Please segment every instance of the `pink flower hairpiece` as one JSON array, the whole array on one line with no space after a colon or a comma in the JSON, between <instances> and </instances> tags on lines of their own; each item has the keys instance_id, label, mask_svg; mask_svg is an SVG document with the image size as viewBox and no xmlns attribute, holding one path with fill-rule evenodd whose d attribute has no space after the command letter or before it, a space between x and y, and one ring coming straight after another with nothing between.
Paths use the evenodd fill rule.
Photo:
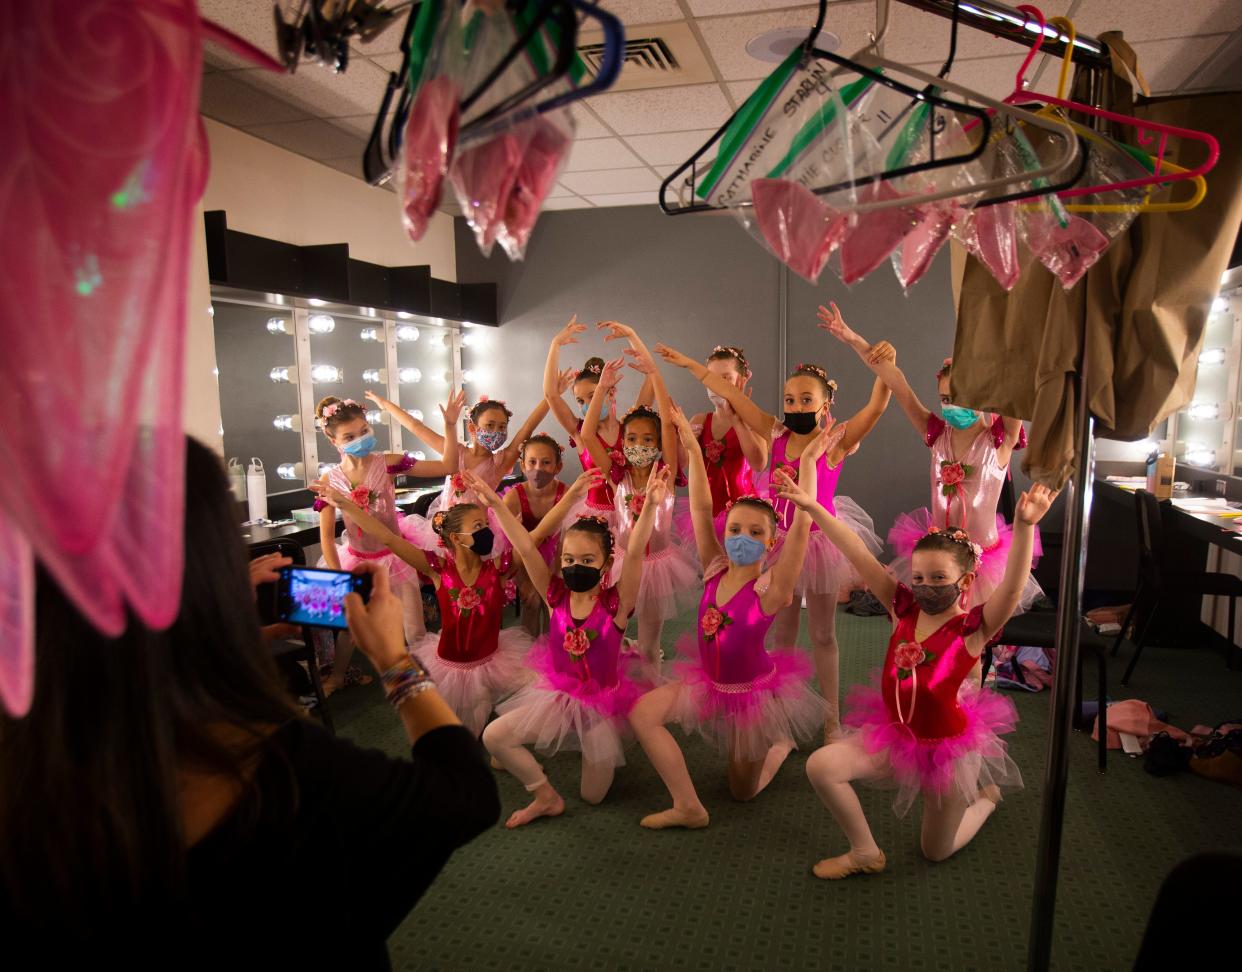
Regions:
<instances>
[{"instance_id":1,"label":"pink flower hairpiece","mask_svg":"<svg viewBox=\"0 0 1242 972\"><path fill-rule=\"evenodd\" d=\"M983 550L981 545L971 540L968 534L960 529L941 529L933 525L927 530L928 535L937 535L965 546L971 551L975 565L981 561Z\"/></svg>"},{"instance_id":2,"label":"pink flower hairpiece","mask_svg":"<svg viewBox=\"0 0 1242 972\"><path fill-rule=\"evenodd\" d=\"M602 371L602 366L597 363L587 364L583 369L583 372L589 372L595 374L600 374Z\"/></svg>"},{"instance_id":3,"label":"pink flower hairpiece","mask_svg":"<svg viewBox=\"0 0 1242 972\"><path fill-rule=\"evenodd\" d=\"M485 394L480 394L477 404L481 404L485 403L506 406L506 401L499 399L491 399Z\"/></svg>"},{"instance_id":4,"label":"pink flower hairpiece","mask_svg":"<svg viewBox=\"0 0 1242 972\"><path fill-rule=\"evenodd\" d=\"M756 494L751 493L742 495L726 503L724 510L726 514L737 504L743 502L748 502L761 504L769 509L775 514L776 510L774 504L767 499Z\"/></svg>"},{"instance_id":5,"label":"pink flower hairpiece","mask_svg":"<svg viewBox=\"0 0 1242 972\"><path fill-rule=\"evenodd\" d=\"M643 413L651 416L658 417L658 409L651 405L635 405L624 414L623 419L627 419L632 415L639 413Z\"/></svg>"},{"instance_id":6,"label":"pink flower hairpiece","mask_svg":"<svg viewBox=\"0 0 1242 972\"><path fill-rule=\"evenodd\" d=\"M323 418L331 418L340 408L352 406L360 407L356 401L352 399L345 399L331 404L325 407L323 413Z\"/></svg>"},{"instance_id":7,"label":"pink flower hairpiece","mask_svg":"<svg viewBox=\"0 0 1242 972\"><path fill-rule=\"evenodd\" d=\"M743 377L747 378L751 377L752 372L740 349L733 346L727 346L717 345L712 349L712 354L727 354L731 356L741 365Z\"/></svg>"},{"instance_id":8,"label":"pink flower hairpiece","mask_svg":"<svg viewBox=\"0 0 1242 972\"><path fill-rule=\"evenodd\" d=\"M799 363L795 368L795 373L800 372L810 372L823 380L834 392L838 386L836 381L828 377L827 371L818 365L807 363Z\"/></svg>"}]
</instances>

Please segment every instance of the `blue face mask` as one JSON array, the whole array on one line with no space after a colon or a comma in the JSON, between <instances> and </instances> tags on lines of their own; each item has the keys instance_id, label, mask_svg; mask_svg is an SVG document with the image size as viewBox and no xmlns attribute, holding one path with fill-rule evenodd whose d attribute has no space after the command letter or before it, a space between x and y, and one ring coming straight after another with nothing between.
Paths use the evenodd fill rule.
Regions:
<instances>
[{"instance_id":1,"label":"blue face mask","mask_svg":"<svg viewBox=\"0 0 1242 972\"><path fill-rule=\"evenodd\" d=\"M941 408L942 416L947 423L956 429L963 430L969 428L978 421L979 415L977 411L959 406L942 404Z\"/></svg>"},{"instance_id":2,"label":"blue face mask","mask_svg":"<svg viewBox=\"0 0 1242 972\"><path fill-rule=\"evenodd\" d=\"M586 417L590 407L591 401L592 400L588 399L587 400L580 402L578 408L579 413L582 418Z\"/></svg>"},{"instance_id":3,"label":"blue face mask","mask_svg":"<svg viewBox=\"0 0 1242 972\"><path fill-rule=\"evenodd\" d=\"M767 554L767 548L765 544L750 537L739 534L727 538L724 545L727 556L732 562L741 566L749 565L759 561Z\"/></svg>"},{"instance_id":4,"label":"blue face mask","mask_svg":"<svg viewBox=\"0 0 1242 972\"><path fill-rule=\"evenodd\" d=\"M361 439L354 440L341 447L341 451L355 458L364 458L376 449L378 444L374 434L369 434Z\"/></svg>"},{"instance_id":5,"label":"blue face mask","mask_svg":"<svg viewBox=\"0 0 1242 972\"><path fill-rule=\"evenodd\" d=\"M476 430L475 437L476 441L485 448L494 452L502 447L507 438L507 431L494 431Z\"/></svg>"}]
</instances>

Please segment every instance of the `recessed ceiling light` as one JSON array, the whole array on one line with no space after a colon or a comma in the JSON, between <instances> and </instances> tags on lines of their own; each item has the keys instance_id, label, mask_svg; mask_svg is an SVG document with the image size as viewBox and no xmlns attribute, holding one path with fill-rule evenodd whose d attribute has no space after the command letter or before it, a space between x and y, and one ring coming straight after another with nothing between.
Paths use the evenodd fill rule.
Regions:
<instances>
[{"instance_id":1,"label":"recessed ceiling light","mask_svg":"<svg viewBox=\"0 0 1242 972\"><path fill-rule=\"evenodd\" d=\"M758 60L773 63L778 63L784 60L792 50L806 40L809 31L804 27L791 27L771 30L752 38L746 45L746 52L752 57ZM825 30L820 32L816 47L831 52L840 48L840 38L834 33Z\"/></svg>"}]
</instances>

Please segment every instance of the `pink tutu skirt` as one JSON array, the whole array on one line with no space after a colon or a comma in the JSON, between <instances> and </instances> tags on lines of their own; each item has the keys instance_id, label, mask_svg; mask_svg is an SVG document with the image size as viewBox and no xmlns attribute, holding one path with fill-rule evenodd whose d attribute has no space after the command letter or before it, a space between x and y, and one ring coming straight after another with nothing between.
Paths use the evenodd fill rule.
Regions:
<instances>
[{"instance_id":1,"label":"pink tutu skirt","mask_svg":"<svg viewBox=\"0 0 1242 972\"><path fill-rule=\"evenodd\" d=\"M1007 753L1007 744L1000 737L1015 730L1018 718L1012 701L988 689L959 692L958 701L967 718L967 727L957 736L920 741L904 724L892 721L880 690L880 673L873 673L871 684L852 687L847 699L847 714L842 722L857 733L868 753L885 755L890 772L867 783L879 787L897 790L893 808L898 816L904 816L920 792L926 800L940 801L955 797L969 804L978 799L980 789L994 784L1002 791L1020 789L1023 785L1019 769Z\"/></svg>"},{"instance_id":2,"label":"pink tutu skirt","mask_svg":"<svg viewBox=\"0 0 1242 972\"><path fill-rule=\"evenodd\" d=\"M676 536L690 549L696 549L696 539L692 517L689 507L688 498L679 497L679 501L685 498L686 502L681 506L675 506L674 528ZM727 519L727 512L723 511L712 519L717 539L723 543L725 526Z\"/></svg>"},{"instance_id":3,"label":"pink tutu skirt","mask_svg":"<svg viewBox=\"0 0 1242 972\"><path fill-rule=\"evenodd\" d=\"M850 562L822 531L814 529L810 534L803 566L795 587L795 597L831 594L861 585L861 578ZM856 502L845 496L837 496L834 500L837 520L846 525L860 537L872 553L878 555L882 548L882 543L875 531L872 519ZM786 537L782 531L769 559L769 565L778 560Z\"/></svg>"},{"instance_id":4,"label":"pink tutu skirt","mask_svg":"<svg viewBox=\"0 0 1242 972\"><path fill-rule=\"evenodd\" d=\"M430 506L426 517L415 514L409 514L401 518L398 523L402 536L411 543L423 550L435 551L441 548L440 538L432 526L433 516L442 508L439 496ZM492 529L495 539L490 559L499 556L510 548L510 544L493 510L487 510L488 525Z\"/></svg>"},{"instance_id":5,"label":"pink tutu skirt","mask_svg":"<svg viewBox=\"0 0 1242 972\"><path fill-rule=\"evenodd\" d=\"M696 732L715 745L723 755L748 761L760 761L774 744L788 740L805 741L822 734L825 722L833 707L807 683L814 669L805 652L794 649L769 650L773 666L769 673L746 683L721 683L713 680L700 661L697 640L692 636L685 636L677 643L681 659L672 665L673 676L682 687L670 716L688 734Z\"/></svg>"},{"instance_id":6,"label":"pink tutu skirt","mask_svg":"<svg viewBox=\"0 0 1242 972\"><path fill-rule=\"evenodd\" d=\"M417 645L411 649L432 676L440 694L465 725L477 736L481 734L496 703L512 694L530 681L531 674L525 663L534 639L523 629L518 627L501 628L496 651L481 660L470 663L451 662L438 655L439 633L430 633Z\"/></svg>"},{"instance_id":7,"label":"pink tutu skirt","mask_svg":"<svg viewBox=\"0 0 1242 972\"><path fill-rule=\"evenodd\" d=\"M985 546L970 599L970 605L985 603L1002 581L1012 540L1012 528L999 513L996 517L996 540ZM889 564L902 582L909 585L911 581L911 555L915 545L928 531L933 524L930 510L923 508L908 514L900 514L889 532L887 540L898 556ZM1016 613L1025 612L1044 592L1032 575L1024 587ZM1040 532L1035 528L1032 566L1036 565L1043 553Z\"/></svg>"},{"instance_id":8,"label":"pink tutu skirt","mask_svg":"<svg viewBox=\"0 0 1242 972\"><path fill-rule=\"evenodd\" d=\"M701 594L701 575L695 550L675 542L661 551L645 555L639 590L635 604L635 614L651 612L666 621L695 606Z\"/></svg>"},{"instance_id":9,"label":"pink tutu skirt","mask_svg":"<svg viewBox=\"0 0 1242 972\"><path fill-rule=\"evenodd\" d=\"M634 676L634 671L625 671L614 686L602 687L593 681L585 682L556 671L546 648L537 646L529 657L529 665L536 675L536 679L496 708L500 714L521 713L513 731L532 741L534 749L549 757L563 750L580 750L584 762L615 767L625 764L623 742L629 731L628 715L638 699L650 686ZM628 656L622 655L623 667Z\"/></svg>"}]
</instances>

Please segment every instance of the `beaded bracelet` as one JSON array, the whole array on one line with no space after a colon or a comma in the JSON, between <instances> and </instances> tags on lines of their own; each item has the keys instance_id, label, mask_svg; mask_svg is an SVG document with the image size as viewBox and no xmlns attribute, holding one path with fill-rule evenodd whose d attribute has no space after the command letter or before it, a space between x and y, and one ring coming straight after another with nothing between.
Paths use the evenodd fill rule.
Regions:
<instances>
[{"instance_id":1,"label":"beaded bracelet","mask_svg":"<svg viewBox=\"0 0 1242 972\"><path fill-rule=\"evenodd\" d=\"M434 686L431 675L413 656L408 655L381 674L381 680L388 700L395 707L411 695L420 693Z\"/></svg>"}]
</instances>

